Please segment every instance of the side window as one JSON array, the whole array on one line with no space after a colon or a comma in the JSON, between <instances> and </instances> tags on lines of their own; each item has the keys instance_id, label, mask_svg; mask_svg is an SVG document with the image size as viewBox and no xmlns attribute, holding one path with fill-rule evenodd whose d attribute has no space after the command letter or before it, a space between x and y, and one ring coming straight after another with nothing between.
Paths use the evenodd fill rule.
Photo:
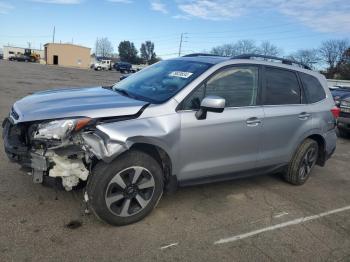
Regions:
<instances>
[{"instance_id":1,"label":"side window","mask_svg":"<svg viewBox=\"0 0 350 262\"><path fill-rule=\"evenodd\" d=\"M213 95L225 98L226 102L226 107L234 107L251 106L256 104L256 101L258 89L258 68L253 66L245 66L241 67L231 67L218 72L187 98L184 104L184 109L199 109L200 103L205 96Z\"/></svg>"},{"instance_id":2,"label":"side window","mask_svg":"<svg viewBox=\"0 0 350 262\"><path fill-rule=\"evenodd\" d=\"M193 92L184 102L183 109L188 110L197 110L200 108L200 104L205 94L205 88L206 84L203 84Z\"/></svg>"},{"instance_id":3,"label":"side window","mask_svg":"<svg viewBox=\"0 0 350 262\"><path fill-rule=\"evenodd\" d=\"M326 98L326 95L324 90L318 79L310 75L304 74L305 73L300 73L300 77L304 88L305 93L309 103L314 103L322 100Z\"/></svg>"},{"instance_id":4,"label":"side window","mask_svg":"<svg viewBox=\"0 0 350 262\"><path fill-rule=\"evenodd\" d=\"M296 73L289 71L281 69L271 68L266 68L265 73L265 86L264 105L272 105L295 104L301 104L301 92Z\"/></svg>"}]
</instances>

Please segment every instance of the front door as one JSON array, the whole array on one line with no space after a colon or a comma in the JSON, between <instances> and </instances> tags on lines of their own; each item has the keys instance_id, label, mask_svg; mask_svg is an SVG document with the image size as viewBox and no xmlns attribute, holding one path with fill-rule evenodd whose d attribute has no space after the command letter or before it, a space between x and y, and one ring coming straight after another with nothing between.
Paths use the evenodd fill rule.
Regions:
<instances>
[{"instance_id":1,"label":"front door","mask_svg":"<svg viewBox=\"0 0 350 262\"><path fill-rule=\"evenodd\" d=\"M179 180L188 180L200 178L211 177L215 175L228 175L240 171L244 171L254 169L256 164L261 138L262 123L264 116L263 109L257 104L257 100L259 88L259 68L255 66L246 65L248 66L234 66L221 70L217 72L207 80L183 101L182 109L179 112L181 118L180 151L180 170L178 176ZM226 99L226 105L224 111L220 113L208 112L206 119L199 120L195 117L195 113L198 109L201 100L207 95L215 95Z\"/></svg>"}]
</instances>

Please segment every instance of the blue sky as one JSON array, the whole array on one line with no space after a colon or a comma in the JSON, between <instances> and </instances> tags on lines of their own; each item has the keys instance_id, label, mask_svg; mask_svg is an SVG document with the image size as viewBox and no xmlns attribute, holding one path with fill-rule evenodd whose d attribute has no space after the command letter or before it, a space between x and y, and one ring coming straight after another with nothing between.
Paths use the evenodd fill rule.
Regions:
<instances>
[{"instance_id":1,"label":"blue sky","mask_svg":"<svg viewBox=\"0 0 350 262\"><path fill-rule=\"evenodd\" d=\"M264 40L269 40L283 50L285 55L298 49L307 48L315 48L324 40L332 38L350 38L350 0L218 0L214 1L204 0L67 0L0 0L0 47L9 43L13 45L26 47L30 41L32 47L40 48L40 44L51 42L53 27L56 27L56 42L72 42L93 48L96 37L108 37L111 41L116 52L118 43L122 40L129 40L134 42L138 49L144 40L152 40L155 44L155 50L157 54L164 58L176 56L181 33L186 33L183 45L183 53L200 52L221 44L234 42L240 39L248 39L255 40L257 44Z\"/></svg>"}]
</instances>

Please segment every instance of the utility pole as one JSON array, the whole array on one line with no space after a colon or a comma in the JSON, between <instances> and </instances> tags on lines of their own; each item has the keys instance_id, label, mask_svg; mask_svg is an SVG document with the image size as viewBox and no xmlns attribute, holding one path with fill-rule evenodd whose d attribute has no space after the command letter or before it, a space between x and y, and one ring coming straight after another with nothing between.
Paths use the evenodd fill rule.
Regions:
<instances>
[{"instance_id":1,"label":"utility pole","mask_svg":"<svg viewBox=\"0 0 350 262\"><path fill-rule=\"evenodd\" d=\"M180 58L181 54L182 45L183 37L183 33L181 33L180 42L179 47L179 51L178 55Z\"/></svg>"},{"instance_id":2,"label":"utility pole","mask_svg":"<svg viewBox=\"0 0 350 262\"><path fill-rule=\"evenodd\" d=\"M184 42L188 42L184 40L188 39L186 37L187 33L181 33L180 41L179 46L179 50L178 55L180 58L182 51L182 46Z\"/></svg>"},{"instance_id":3,"label":"utility pole","mask_svg":"<svg viewBox=\"0 0 350 262\"><path fill-rule=\"evenodd\" d=\"M55 25L53 29L53 34L52 43L56 42L55 41Z\"/></svg>"}]
</instances>

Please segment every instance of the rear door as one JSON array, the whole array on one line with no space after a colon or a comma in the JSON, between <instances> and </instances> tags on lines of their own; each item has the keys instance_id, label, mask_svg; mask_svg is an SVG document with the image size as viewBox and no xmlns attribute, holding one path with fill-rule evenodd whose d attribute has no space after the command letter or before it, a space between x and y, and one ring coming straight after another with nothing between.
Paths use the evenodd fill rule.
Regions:
<instances>
[{"instance_id":1,"label":"rear door","mask_svg":"<svg viewBox=\"0 0 350 262\"><path fill-rule=\"evenodd\" d=\"M312 113L306 101L305 97L298 75L295 71L274 67L269 67L265 66L263 70L263 90L262 99L264 114L265 115L263 129L262 144L257 163L259 167L266 167L288 163L300 139L307 131L312 129Z\"/></svg>"}]
</instances>

